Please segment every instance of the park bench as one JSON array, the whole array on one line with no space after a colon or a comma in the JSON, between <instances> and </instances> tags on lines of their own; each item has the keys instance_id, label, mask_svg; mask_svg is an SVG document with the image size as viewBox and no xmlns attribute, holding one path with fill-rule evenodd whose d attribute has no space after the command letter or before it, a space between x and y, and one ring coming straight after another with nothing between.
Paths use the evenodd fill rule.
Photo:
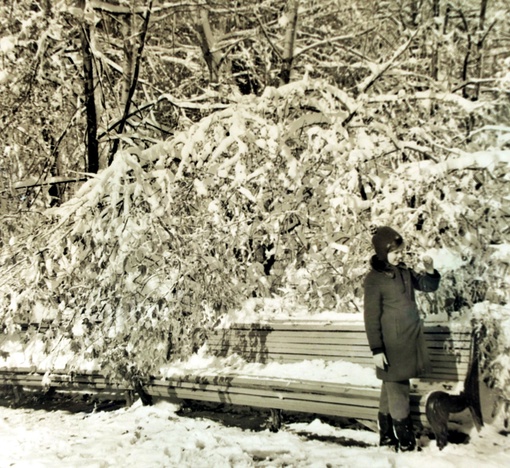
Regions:
<instances>
[{"instance_id":1,"label":"park bench","mask_svg":"<svg viewBox=\"0 0 510 468\"><path fill-rule=\"evenodd\" d=\"M231 404L271 410L273 430L277 430L281 422L281 411L315 414L354 419L371 428L376 428L379 393L379 386L368 386L357 383L355 372L348 384L312 380L304 376L289 377L252 375L233 371L221 372L188 369L184 375L168 376L157 376L142 384L147 395L182 400L192 400ZM274 362L285 364L311 360L332 361L346 361L372 368L372 357L362 323L287 322L275 321L264 324L235 324L227 328L220 328L208 331L207 344L209 352L220 358L237 354L248 362L264 364ZM413 419L418 426L430 427L426 414L427 395L432 391L458 392L465 382L473 363L473 337L469 329L452 329L443 325L427 325L425 329L425 337L434 369L419 380L412 380L411 408ZM130 390L112 382L99 375L53 373L45 377L26 369L2 369L0 373L0 383L21 387L44 387L44 380L51 380L51 386L64 390L85 389L100 391L119 391Z\"/></svg>"},{"instance_id":2,"label":"park bench","mask_svg":"<svg viewBox=\"0 0 510 468\"><path fill-rule=\"evenodd\" d=\"M379 386L367 387L358 383L354 374L349 384L341 384L311 380L304 376L294 378L264 377L233 372L208 374L203 372L196 374L191 371L188 375L152 381L147 388L149 393L160 396L242 405L273 410L275 430L280 420L279 410L353 418L373 428L377 420L379 393ZM368 346L363 324L359 323L334 324L317 322L313 323L272 322L265 324L236 324L226 329L217 329L209 332L208 345L210 352L220 357L237 354L249 362L260 363L290 363L308 360L347 361L373 368L372 354ZM426 414L426 396L432 391L457 391L466 379L471 362L472 340L471 332L466 329L452 331L449 327L437 325L425 327L425 337L434 368L432 372L412 384L412 417L420 426L429 426Z\"/></svg>"}]
</instances>

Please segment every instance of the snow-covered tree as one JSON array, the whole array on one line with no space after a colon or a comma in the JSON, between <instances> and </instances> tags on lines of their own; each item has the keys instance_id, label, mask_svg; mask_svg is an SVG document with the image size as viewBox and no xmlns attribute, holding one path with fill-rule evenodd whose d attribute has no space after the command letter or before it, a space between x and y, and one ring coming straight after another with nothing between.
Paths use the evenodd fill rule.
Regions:
<instances>
[{"instance_id":1,"label":"snow-covered tree","mask_svg":"<svg viewBox=\"0 0 510 468\"><path fill-rule=\"evenodd\" d=\"M59 1L52 11L19 2L15 15L1 15L2 25L0 90L5 124L1 176L10 199L1 239L0 318L5 331L15 330L21 324L47 322L48 351L58 352L60 342L70 344L77 356L96 358L105 372L131 381L155 372L166 358L187 355L204 341L207 327L250 297L283 297L290 304L307 307L311 313L330 310L359 312L363 279L371 249L369 226L388 223L400 230L411 247L408 262L419 267L419 255L431 250L452 261L444 265L441 291L422 300L424 314L445 313L452 321L472 317L488 330L481 345L489 380L510 400L504 390L509 374L503 358L510 349L493 307L508 303L508 196L510 63L504 3L467 2L433 2L434 9L424 2L321 2L301 0L280 11L272 1L261 2L255 10L245 2L217 2L206 5L154 2L149 23L147 5L136 2L87 2L92 75L99 119L97 133L105 155L113 138L123 140L110 165L88 180L64 205L47 210L49 199L33 204L40 212L13 216L20 194L13 191L14 182L33 174L44 178L59 159L69 169L84 171L83 59L78 52L80 16L71 4ZM132 31L148 33L142 59L130 41ZM140 75L116 79L138 62ZM284 60L290 83L278 87ZM210 65L204 58L205 49L216 52Z\"/></svg>"},{"instance_id":2,"label":"snow-covered tree","mask_svg":"<svg viewBox=\"0 0 510 468\"><path fill-rule=\"evenodd\" d=\"M206 328L250 297L280 295L290 303L307 306L312 313L327 310L358 311L363 281L371 248L369 230L371 224L390 224L399 228L412 248L410 263L427 250L440 249L457 260L457 268L444 272L443 288L423 311L461 316L474 304L486 301L497 304L508 302L507 260L499 254L508 247L507 199L500 197L507 181L510 153L490 137L492 149L474 137L456 150L448 148L444 140L460 132L456 122L483 110L457 95L424 96L408 114L405 136L380 109L387 104L405 106L406 95L361 103L326 82L307 80L268 90L260 97L247 97L176 134L172 139L144 150L134 147L121 153L110 167L84 185L74 199L45 213L45 219L26 238L11 238L10 247L3 248L2 322L9 331L21 323L51 322L48 338L54 347L53 337L70 339L77 354L97 358L105 370L129 379L153 373L168 356L186 355L203 343ZM448 131L418 126L423 115L428 115L432 99L446 123Z\"/></svg>"}]
</instances>

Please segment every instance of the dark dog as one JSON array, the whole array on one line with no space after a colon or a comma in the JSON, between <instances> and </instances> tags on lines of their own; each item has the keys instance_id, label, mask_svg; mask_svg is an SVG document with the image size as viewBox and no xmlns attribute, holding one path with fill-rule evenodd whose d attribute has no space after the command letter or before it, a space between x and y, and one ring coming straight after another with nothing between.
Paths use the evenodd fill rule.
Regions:
<instances>
[{"instance_id":1,"label":"dark dog","mask_svg":"<svg viewBox=\"0 0 510 468\"><path fill-rule=\"evenodd\" d=\"M448 431L448 422L450 413L457 413L462 411L468 407L468 400L464 393L457 395L450 395L443 391L435 391L428 396L426 404L426 417L436 438L437 447L441 450L447 445Z\"/></svg>"},{"instance_id":2,"label":"dark dog","mask_svg":"<svg viewBox=\"0 0 510 468\"><path fill-rule=\"evenodd\" d=\"M467 374L464 383L464 391L457 395L451 395L443 391L436 391L431 393L428 397L426 403L426 417L436 438L437 445L440 450L444 448L447 444L448 434L448 422L450 413L457 413L469 408L474 424L479 432L483 424L479 388L479 361L478 338L477 333L473 332L471 339L471 356ZM479 333L485 334L485 331Z\"/></svg>"}]
</instances>

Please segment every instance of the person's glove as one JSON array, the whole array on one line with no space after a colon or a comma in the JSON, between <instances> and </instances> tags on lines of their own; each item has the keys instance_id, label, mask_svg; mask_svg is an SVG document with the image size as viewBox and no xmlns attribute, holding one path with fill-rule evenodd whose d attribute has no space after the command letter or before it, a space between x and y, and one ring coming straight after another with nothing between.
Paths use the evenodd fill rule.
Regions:
<instances>
[{"instance_id":1,"label":"person's glove","mask_svg":"<svg viewBox=\"0 0 510 468\"><path fill-rule=\"evenodd\" d=\"M425 256L422 260L423 264L425 269L428 274L433 274L435 270L434 271L434 266L433 259L429 256Z\"/></svg>"},{"instance_id":2,"label":"person's glove","mask_svg":"<svg viewBox=\"0 0 510 468\"><path fill-rule=\"evenodd\" d=\"M384 370L388 363L387 359L384 353L378 353L373 356L373 358L375 366Z\"/></svg>"}]
</instances>

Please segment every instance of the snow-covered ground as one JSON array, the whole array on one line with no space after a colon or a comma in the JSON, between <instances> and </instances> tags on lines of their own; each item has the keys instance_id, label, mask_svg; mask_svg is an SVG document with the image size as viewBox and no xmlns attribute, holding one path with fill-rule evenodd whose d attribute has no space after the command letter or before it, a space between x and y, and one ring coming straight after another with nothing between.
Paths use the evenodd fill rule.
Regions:
<instances>
[{"instance_id":1,"label":"snow-covered ground","mask_svg":"<svg viewBox=\"0 0 510 468\"><path fill-rule=\"evenodd\" d=\"M0 407L0 467L96 468L103 467L212 467L322 467L385 468L390 467L429 468L490 467L501 468L510 465L510 440L497 422L486 427L479 433L473 432L468 444L450 444L440 452L433 441L421 437L422 451L410 453L396 453L386 448L377 447L377 434L367 430L342 429L316 419L311 422L287 424L279 433L273 433L266 429L247 430L237 426L228 426L210 419L177 415L178 406L165 401L160 401L151 407L143 407L138 401L131 407L109 412L79 413ZM349 441L357 441L361 446L349 446Z\"/></svg>"}]
</instances>

